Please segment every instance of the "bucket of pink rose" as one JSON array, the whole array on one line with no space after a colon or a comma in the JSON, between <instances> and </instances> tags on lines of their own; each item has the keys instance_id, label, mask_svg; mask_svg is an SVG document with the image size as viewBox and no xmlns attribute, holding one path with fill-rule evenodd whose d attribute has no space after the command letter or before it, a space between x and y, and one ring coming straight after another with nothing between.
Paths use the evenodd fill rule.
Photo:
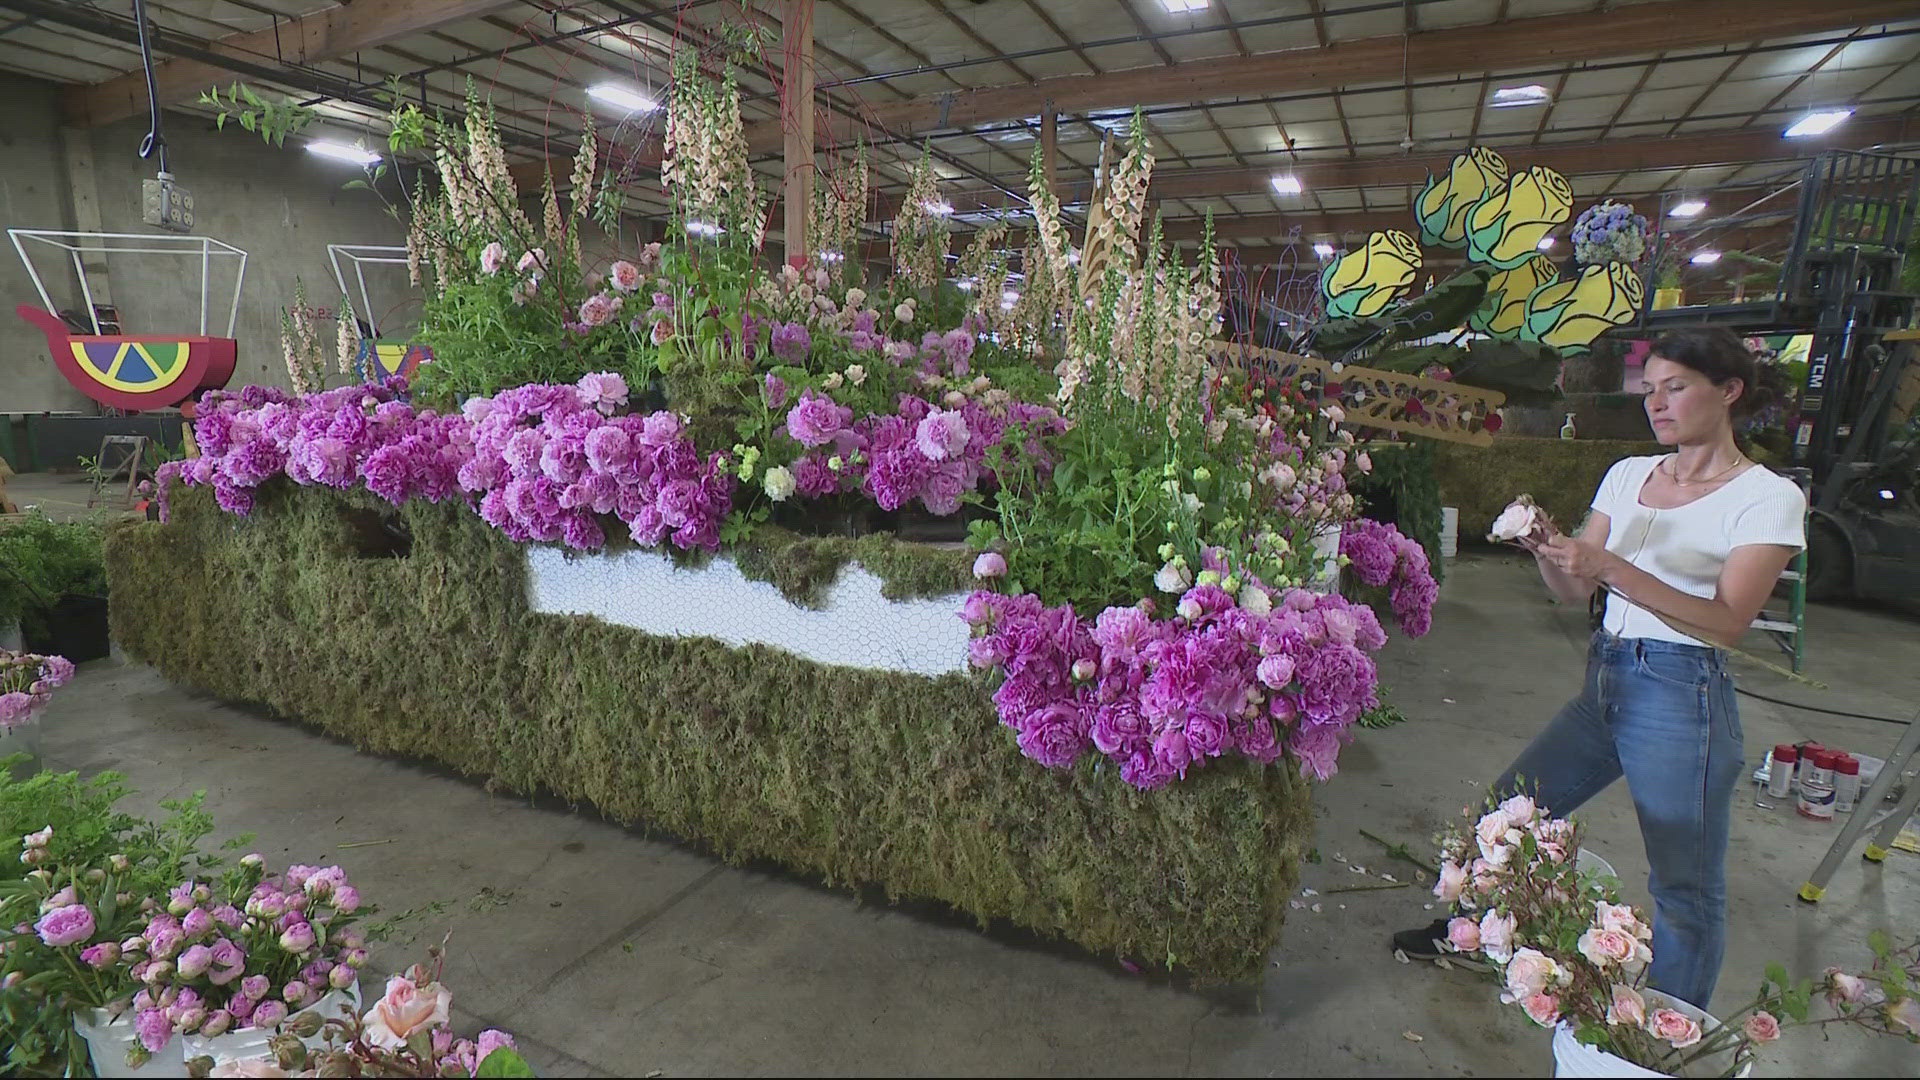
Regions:
<instances>
[{"instance_id":1,"label":"bucket of pink rose","mask_svg":"<svg viewBox=\"0 0 1920 1080\"><path fill-rule=\"evenodd\" d=\"M1572 820L1551 817L1524 794L1488 806L1471 829L1457 828L1443 838L1436 896L1454 905L1457 914L1448 922L1447 949L1487 961L1504 1003L1518 1006L1535 1024L1551 1029L1556 1077L1750 1076L1760 1048L1778 1039L1784 1027L1843 1023L1920 1042L1920 1001L1910 988L1920 985L1920 940L1897 950L1883 933L1868 939L1876 958L1871 969L1854 975L1829 967L1820 982L1831 1016L1810 1018L1817 985L1811 978L1794 983L1780 964L1769 965L1760 991L1750 1003L1724 1019L1645 986L1652 957L1650 923L1639 910L1619 902L1617 879L1580 850L1579 826Z\"/></svg>"}]
</instances>

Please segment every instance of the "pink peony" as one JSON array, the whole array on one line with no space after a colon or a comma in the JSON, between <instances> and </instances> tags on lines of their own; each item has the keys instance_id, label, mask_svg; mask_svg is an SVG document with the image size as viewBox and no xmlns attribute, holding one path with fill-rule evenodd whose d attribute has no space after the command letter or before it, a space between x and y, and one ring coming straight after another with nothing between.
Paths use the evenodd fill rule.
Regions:
<instances>
[{"instance_id":1,"label":"pink peony","mask_svg":"<svg viewBox=\"0 0 1920 1080\"><path fill-rule=\"evenodd\" d=\"M174 1033L173 1025L162 1009L150 1008L139 1012L135 1020L135 1031L141 1046L151 1053L157 1053L169 1043Z\"/></svg>"},{"instance_id":2,"label":"pink peony","mask_svg":"<svg viewBox=\"0 0 1920 1080\"><path fill-rule=\"evenodd\" d=\"M1268 688L1277 690L1285 687L1292 681L1294 673L1294 662L1282 653L1263 657L1258 664L1256 671L1259 681Z\"/></svg>"},{"instance_id":3,"label":"pink peony","mask_svg":"<svg viewBox=\"0 0 1920 1080\"><path fill-rule=\"evenodd\" d=\"M1777 1040L1780 1036L1781 1028L1777 1018L1765 1010L1760 1010L1748 1017L1743 1026L1746 1035L1752 1042L1764 1044Z\"/></svg>"},{"instance_id":4,"label":"pink peony","mask_svg":"<svg viewBox=\"0 0 1920 1080\"><path fill-rule=\"evenodd\" d=\"M1646 1030L1655 1037L1669 1043L1677 1049L1688 1048L1701 1040L1703 1033L1700 1024L1692 1018L1675 1009L1663 1007L1653 1010L1647 1021Z\"/></svg>"},{"instance_id":5,"label":"pink peony","mask_svg":"<svg viewBox=\"0 0 1920 1080\"><path fill-rule=\"evenodd\" d=\"M1456 917L1450 920L1447 930L1449 945L1455 950L1461 952L1474 952L1479 950L1481 945L1479 925L1474 919L1463 917Z\"/></svg>"},{"instance_id":6,"label":"pink peony","mask_svg":"<svg viewBox=\"0 0 1920 1080\"><path fill-rule=\"evenodd\" d=\"M919 422L915 432L915 442L922 455L933 461L943 461L959 456L967 445L970 435L964 416L960 412L935 409Z\"/></svg>"},{"instance_id":7,"label":"pink peony","mask_svg":"<svg viewBox=\"0 0 1920 1080\"><path fill-rule=\"evenodd\" d=\"M614 408L626 405L629 397L629 389L623 377L614 372L591 372L582 376L575 385L582 403L603 413L611 413Z\"/></svg>"},{"instance_id":8,"label":"pink peony","mask_svg":"<svg viewBox=\"0 0 1920 1080\"><path fill-rule=\"evenodd\" d=\"M1611 989L1612 999L1606 1015L1606 1022L1611 1025L1619 1026L1642 1027L1646 1021L1646 1007L1644 999L1639 992L1628 986L1616 984Z\"/></svg>"},{"instance_id":9,"label":"pink peony","mask_svg":"<svg viewBox=\"0 0 1920 1080\"><path fill-rule=\"evenodd\" d=\"M1534 1022L1542 1027L1552 1027L1559 1019L1559 1002L1552 994L1536 993L1526 997L1522 1003L1524 1011Z\"/></svg>"},{"instance_id":10,"label":"pink peony","mask_svg":"<svg viewBox=\"0 0 1920 1080\"><path fill-rule=\"evenodd\" d=\"M34 925L35 931L44 943L51 947L65 947L87 941L95 932L95 921L92 911L83 904L70 904L53 909L42 916Z\"/></svg>"},{"instance_id":11,"label":"pink peony","mask_svg":"<svg viewBox=\"0 0 1920 1080\"><path fill-rule=\"evenodd\" d=\"M481 253L480 262L483 272L489 276L497 274L504 265L506 260L506 252L504 246L498 241L494 241L487 244Z\"/></svg>"},{"instance_id":12,"label":"pink peony","mask_svg":"<svg viewBox=\"0 0 1920 1080\"><path fill-rule=\"evenodd\" d=\"M976 578L993 578L1005 575L1008 569L1005 558L998 553L989 551L983 553L976 558L973 565L973 573Z\"/></svg>"}]
</instances>

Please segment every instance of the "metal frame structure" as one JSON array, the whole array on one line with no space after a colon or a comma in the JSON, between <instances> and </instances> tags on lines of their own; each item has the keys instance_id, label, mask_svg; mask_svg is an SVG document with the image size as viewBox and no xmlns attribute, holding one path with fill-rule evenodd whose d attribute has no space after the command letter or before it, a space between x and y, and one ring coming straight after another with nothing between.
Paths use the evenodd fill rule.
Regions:
<instances>
[{"instance_id":1,"label":"metal frame structure","mask_svg":"<svg viewBox=\"0 0 1920 1080\"><path fill-rule=\"evenodd\" d=\"M1827 142L1861 146L1920 138L1919 56L1901 46L1920 37L1920 19L1855 0L1781 2L1749 19L1675 21L1683 41L1661 50L1579 48L1569 60L1543 43L1666 39L1618 32L1619 23L1694 0L1579 10L1486 0L1463 27L1457 10L1438 26L1426 0L1315 0L1280 13L1220 0L1198 14L1173 15L1151 0L1077 6L1064 0L1021 0L1000 5L990 20L951 0L818 0L818 95L829 142L860 135L872 153L878 221L889 217L924 138L956 189L954 204L1019 202L1038 113L1058 115L1058 171L1064 186L1085 185L1102 131L1125 122L1131 101L1049 102L1053 80L1193 82L1191 100L1157 98L1141 111L1161 162L1153 194L1176 242L1190 245L1209 211L1248 267L1285 262L1283 238L1298 227L1317 238L1366 234L1390 214L1398 225L1430 159L1487 142L1524 161L1530 151L1592 150L1564 168L1583 198L1652 198L1670 187L1755 183L1752 164L1804 157L1809 145L1777 136L1812 101L1847 102L1860 113ZM573 107L583 86L607 78L658 88L679 45L713 46L719 24L746 20L772 29L776 17L744 4L699 0L505 0L488 13L422 29L403 20L341 53L313 52L319 22L346 11L287 0L228 0L216 9L155 8L159 53L214 65L323 109L341 124L380 134L385 107L376 91L394 79L426 107L458 116L468 75L490 93L514 162L531 178L574 151L577 137L551 106ZM123 12L50 0L0 0L17 17L0 23L0 65L74 84L74 95L135 66L133 22ZM609 131L635 213L657 216L665 205L648 163L658 125L637 115ZM748 128L778 127L783 74L773 49L740 68ZM1281 86L1242 85L1213 95L1182 67L1240 60L1274 64ZM1525 114L1487 108L1492 85L1538 81L1555 100ZM1265 188L1273 170L1315 170L1303 196L1278 201ZM782 176L778 148L755 145L763 183ZM1421 60L1448 35L1485 42ZM1021 103L967 120L979 98L1013 99ZM1327 58L1325 73L1295 76L1342 49L1366 70ZM1604 151L1619 138L1649 143L1611 160ZM1590 21L1592 35L1571 34L1561 23Z\"/></svg>"},{"instance_id":2,"label":"metal frame structure","mask_svg":"<svg viewBox=\"0 0 1920 1080\"><path fill-rule=\"evenodd\" d=\"M382 329L374 313L364 275L365 264L406 266L408 262L406 246L379 245L330 244L327 248L329 262L337 285L347 302L347 315L359 318L364 314L364 320L369 329L368 337L377 338L382 335ZM342 266L342 258L352 264L362 310L357 312L352 305L353 292L349 288Z\"/></svg>"},{"instance_id":3,"label":"metal frame structure","mask_svg":"<svg viewBox=\"0 0 1920 1080\"><path fill-rule=\"evenodd\" d=\"M58 312L23 241L36 241L69 252L95 335L102 333L90 286L81 258L82 254L151 254L200 256L201 276L198 334L208 336L210 278L213 258L238 258L238 263L227 325L223 337L233 338L248 255L243 249L208 237L171 234L139 234L8 228L8 234L47 312ZM112 241L129 241L125 245Z\"/></svg>"}]
</instances>

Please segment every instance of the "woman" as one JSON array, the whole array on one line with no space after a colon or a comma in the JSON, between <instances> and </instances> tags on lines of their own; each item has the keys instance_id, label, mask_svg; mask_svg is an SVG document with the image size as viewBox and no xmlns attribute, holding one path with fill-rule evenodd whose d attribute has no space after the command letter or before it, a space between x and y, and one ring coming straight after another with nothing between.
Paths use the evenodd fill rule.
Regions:
<instances>
[{"instance_id":1,"label":"woman","mask_svg":"<svg viewBox=\"0 0 1920 1080\"><path fill-rule=\"evenodd\" d=\"M1804 539L1805 498L1796 484L1746 459L1733 438L1733 419L1758 407L1754 360L1739 339L1726 330L1701 328L1673 331L1656 341L1645 369L1644 404L1656 438L1673 453L1620 460L1606 473L1578 538L1558 534L1529 545L1545 583L1562 602L1583 607L1597 589L1607 590L1605 621L1593 638L1583 687L1492 787L1501 796L1525 790L1555 816L1566 816L1624 774L1635 805L1648 858L1655 913L1650 986L1703 1008L1709 1007L1725 948L1725 856L1733 795L1744 767L1742 736L1731 676L1719 648L1739 641ZM1395 946L1417 958L1440 955L1433 937L1445 938L1445 922L1395 936Z\"/></svg>"}]
</instances>

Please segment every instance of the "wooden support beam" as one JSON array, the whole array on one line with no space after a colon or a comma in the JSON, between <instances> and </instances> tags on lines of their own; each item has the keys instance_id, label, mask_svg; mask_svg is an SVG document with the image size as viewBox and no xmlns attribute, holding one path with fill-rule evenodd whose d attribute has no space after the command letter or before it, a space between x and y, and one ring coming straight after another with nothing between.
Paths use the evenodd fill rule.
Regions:
<instances>
[{"instance_id":1,"label":"wooden support beam","mask_svg":"<svg viewBox=\"0 0 1920 1080\"><path fill-rule=\"evenodd\" d=\"M1526 144L1494 147L1515 167L1547 166L1569 176L1787 160L1812 156L1825 149L1855 149L1920 140L1920 115L1904 114L1899 116L1855 119L1821 137L1785 139L1776 128L1692 132L1673 138L1614 139L1603 142ZM1289 164L1284 169L1299 178L1307 190L1420 186L1431 173L1444 172L1456 151L1437 153L1310 161ZM1156 198L1206 198L1266 191L1275 168L1154 171L1149 191ZM948 188L942 193L959 213L1007 207L1012 202L998 190ZM1088 200L1092 192L1091 180L1062 182L1059 196L1065 205ZM897 210L898 196L891 195L875 200L876 221L890 218Z\"/></svg>"},{"instance_id":2,"label":"wooden support beam","mask_svg":"<svg viewBox=\"0 0 1920 1080\"><path fill-rule=\"evenodd\" d=\"M1041 126L1040 143L1044 176L1047 188L1057 196L1059 189L1057 169L1057 127L1058 115L1050 101L1045 106L1041 114Z\"/></svg>"},{"instance_id":3,"label":"wooden support beam","mask_svg":"<svg viewBox=\"0 0 1920 1080\"><path fill-rule=\"evenodd\" d=\"M1234 55L1161 66L1041 79L1031 84L946 92L872 107L867 114L875 125L907 136L1005 121L1035 114L1048 100L1067 113L1202 101L1459 74L1491 62L1504 69L1544 64L1567 65L1640 54L1655 48L1668 51L1742 43L1916 18L1913 0L1661 0L1596 10L1509 20L1496 26L1466 26L1354 40L1243 57ZM779 145L779 133L756 124L747 130L750 147L769 148Z\"/></svg>"},{"instance_id":4,"label":"wooden support beam","mask_svg":"<svg viewBox=\"0 0 1920 1080\"><path fill-rule=\"evenodd\" d=\"M209 44L209 51L246 63L314 64L513 6L519 0L384 0L333 7L256 32L232 35ZM65 122L73 126L94 127L145 113L149 105L144 72L136 71L92 85L72 87L62 92L61 105ZM180 58L155 64L155 92L161 105L189 100L230 77L230 70L203 60Z\"/></svg>"},{"instance_id":5,"label":"wooden support beam","mask_svg":"<svg viewBox=\"0 0 1920 1080\"><path fill-rule=\"evenodd\" d=\"M804 267L808 254L805 234L812 188L816 171L814 113L814 0L789 0L784 6L782 26L782 69L781 120L784 136L784 177L783 190L786 258L789 265Z\"/></svg>"}]
</instances>

